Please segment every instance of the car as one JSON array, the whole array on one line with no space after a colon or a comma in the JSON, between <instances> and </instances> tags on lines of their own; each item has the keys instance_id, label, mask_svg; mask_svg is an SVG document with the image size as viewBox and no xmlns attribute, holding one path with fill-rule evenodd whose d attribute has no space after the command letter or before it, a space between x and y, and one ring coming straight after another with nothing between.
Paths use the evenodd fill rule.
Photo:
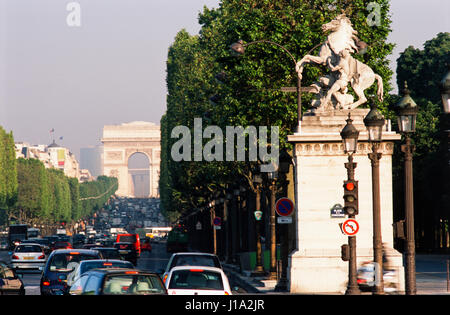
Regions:
<instances>
[{"instance_id":1,"label":"car","mask_svg":"<svg viewBox=\"0 0 450 315\"><path fill-rule=\"evenodd\" d=\"M117 234L116 239L116 243L128 242L133 243L134 249L136 250L138 258L139 257L141 250L140 239L139 234Z\"/></svg>"},{"instance_id":2,"label":"car","mask_svg":"<svg viewBox=\"0 0 450 315\"><path fill-rule=\"evenodd\" d=\"M67 283L68 288L72 286L75 281L84 273L88 271L93 269L108 268L123 268L134 269L134 265L131 262L122 260L112 259L96 259L94 260L87 260L81 261L75 271L68 276Z\"/></svg>"},{"instance_id":3,"label":"car","mask_svg":"<svg viewBox=\"0 0 450 315\"><path fill-rule=\"evenodd\" d=\"M96 269L83 273L73 284L69 291L69 295L167 295L167 291L159 276L155 273L142 271L133 269L115 269Z\"/></svg>"},{"instance_id":4,"label":"car","mask_svg":"<svg viewBox=\"0 0 450 315\"><path fill-rule=\"evenodd\" d=\"M70 242L66 241L57 241L54 246L54 250L59 249L72 249L72 246Z\"/></svg>"},{"instance_id":5,"label":"car","mask_svg":"<svg viewBox=\"0 0 450 315\"><path fill-rule=\"evenodd\" d=\"M152 248L151 243L149 238L145 238L141 244L141 252L145 251L150 252L152 251Z\"/></svg>"},{"instance_id":6,"label":"car","mask_svg":"<svg viewBox=\"0 0 450 315\"><path fill-rule=\"evenodd\" d=\"M50 243L48 239L40 238L34 238L30 239L22 241L21 242L20 244L33 243L39 244L43 249L45 254L48 256L51 252Z\"/></svg>"},{"instance_id":7,"label":"car","mask_svg":"<svg viewBox=\"0 0 450 315\"><path fill-rule=\"evenodd\" d=\"M214 267L222 269L222 267L219 258L215 254L199 252L181 252L177 253L173 253L168 262L164 271L162 271L163 275L163 283L167 278L168 274L173 267L178 266L203 266Z\"/></svg>"},{"instance_id":8,"label":"car","mask_svg":"<svg viewBox=\"0 0 450 315\"><path fill-rule=\"evenodd\" d=\"M101 259L99 251L80 249L59 249L52 252L48 258L42 273L40 283L40 289L41 295L63 295L67 290L67 279L70 275L70 273L74 272L79 263L84 260Z\"/></svg>"},{"instance_id":9,"label":"car","mask_svg":"<svg viewBox=\"0 0 450 315\"><path fill-rule=\"evenodd\" d=\"M10 268L5 261L0 261L0 295L25 295L25 288L23 283L20 277L15 273L14 269Z\"/></svg>"},{"instance_id":10,"label":"car","mask_svg":"<svg viewBox=\"0 0 450 315\"><path fill-rule=\"evenodd\" d=\"M361 266L357 270L357 281L360 291L371 291L374 289L376 284L375 269L376 264L372 262L363 262ZM397 276L395 270L383 270L383 274L384 290L387 293L393 293L397 292L397 280L396 282Z\"/></svg>"},{"instance_id":11,"label":"car","mask_svg":"<svg viewBox=\"0 0 450 315\"><path fill-rule=\"evenodd\" d=\"M40 244L34 243L26 243L17 245L12 253L11 258L11 262L12 268L16 270L16 271L20 269L25 270L30 270L34 269L41 270L44 266L46 262L46 256L43 248Z\"/></svg>"},{"instance_id":12,"label":"car","mask_svg":"<svg viewBox=\"0 0 450 315\"><path fill-rule=\"evenodd\" d=\"M98 247L104 247L100 244L90 243L86 244L85 244L81 247L84 249L90 249Z\"/></svg>"},{"instance_id":13,"label":"car","mask_svg":"<svg viewBox=\"0 0 450 315\"><path fill-rule=\"evenodd\" d=\"M118 249L113 247L93 247L92 250L97 250L100 254L103 260L104 259L118 259L118 260L122 259L122 257L119 253Z\"/></svg>"},{"instance_id":14,"label":"car","mask_svg":"<svg viewBox=\"0 0 450 315\"><path fill-rule=\"evenodd\" d=\"M172 268L169 272L166 280L165 285L169 295L230 295L232 294L228 279L224 272L221 268L201 266L178 266Z\"/></svg>"},{"instance_id":15,"label":"car","mask_svg":"<svg viewBox=\"0 0 450 315\"><path fill-rule=\"evenodd\" d=\"M125 260L132 262L136 267L138 257L133 243L127 242L120 242L114 244L114 248L118 249L118 251L124 261Z\"/></svg>"}]
</instances>

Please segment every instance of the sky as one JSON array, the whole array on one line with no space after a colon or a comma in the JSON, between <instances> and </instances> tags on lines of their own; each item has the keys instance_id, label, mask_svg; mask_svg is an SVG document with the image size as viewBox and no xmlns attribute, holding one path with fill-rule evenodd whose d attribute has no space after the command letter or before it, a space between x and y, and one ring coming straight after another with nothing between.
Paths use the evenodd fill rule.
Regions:
<instances>
[{"instance_id":1,"label":"sky","mask_svg":"<svg viewBox=\"0 0 450 315\"><path fill-rule=\"evenodd\" d=\"M67 147L79 158L80 148L101 144L102 129L104 125L124 123L134 121L147 121L159 124L166 107L166 64L168 48L172 44L177 32L184 28L192 35L199 33L198 16L205 6L209 8L217 8L220 0L0 0L0 124L7 132L12 131L16 142L21 141L37 144L50 144L54 138L60 145ZM410 45L422 49L424 42L433 38L440 32L450 31L450 0L391 0L392 32L387 40L398 45L390 58L393 71L400 52ZM73 2L79 7L66 7Z\"/></svg>"}]
</instances>

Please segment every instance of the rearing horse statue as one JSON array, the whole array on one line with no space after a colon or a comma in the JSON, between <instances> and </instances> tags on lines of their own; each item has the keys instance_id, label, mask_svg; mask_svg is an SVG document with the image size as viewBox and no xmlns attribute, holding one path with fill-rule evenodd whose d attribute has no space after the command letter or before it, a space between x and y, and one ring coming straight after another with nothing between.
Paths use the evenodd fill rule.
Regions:
<instances>
[{"instance_id":1,"label":"rearing horse statue","mask_svg":"<svg viewBox=\"0 0 450 315\"><path fill-rule=\"evenodd\" d=\"M335 73L322 77L319 81L321 82L313 85L320 98L316 103L315 110L320 111L333 107L336 109L353 109L368 101L363 91L368 88L377 80L378 89L377 94L379 100L383 101L383 85L382 78L378 75L368 66L354 58L349 53L359 52L361 43L357 37L357 31L353 29L351 21L345 14L341 14L329 23L322 25L322 31L325 32L331 31L326 40L322 45L320 49L319 56L305 55L296 65L296 69L300 78L305 64L314 63L323 65ZM347 94L347 86L349 82L358 98L357 102L353 102L353 97ZM331 103L334 96L335 104Z\"/></svg>"}]
</instances>

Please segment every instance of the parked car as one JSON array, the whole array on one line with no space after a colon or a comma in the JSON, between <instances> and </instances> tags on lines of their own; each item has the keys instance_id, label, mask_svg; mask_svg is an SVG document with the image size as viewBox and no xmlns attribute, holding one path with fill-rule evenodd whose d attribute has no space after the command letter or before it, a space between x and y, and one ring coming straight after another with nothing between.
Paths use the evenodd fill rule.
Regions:
<instances>
[{"instance_id":1,"label":"parked car","mask_svg":"<svg viewBox=\"0 0 450 315\"><path fill-rule=\"evenodd\" d=\"M113 247L93 247L92 250L97 250L100 254L103 260L104 259L118 259L118 260L122 259L122 257L119 253L118 249Z\"/></svg>"},{"instance_id":2,"label":"parked car","mask_svg":"<svg viewBox=\"0 0 450 315\"><path fill-rule=\"evenodd\" d=\"M41 295L61 295L67 292L67 279L70 275L70 273L74 272L80 262L84 260L101 259L100 255L98 251L80 249L76 250L72 249L59 249L61 250L56 250L51 253L43 270L40 282L40 289Z\"/></svg>"},{"instance_id":3,"label":"parked car","mask_svg":"<svg viewBox=\"0 0 450 315\"><path fill-rule=\"evenodd\" d=\"M120 255L121 255L122 259L132 262L136 267L137 263L137 254L133 243L125 242L114 243L114 248L117 248Z\"/></svg>"},{"instance_id":4,"label":"parked car","mask_svg":"<svg viewBox=\"0 0 450 315\"><path fill-rule=\"evenodd\" d=\"M222 269L214 267L196 266L178 266L171 269L165 282L165 285L169 295L232 295L228 279Z\"/></svg>"},{"instance_id":5,"label":"parked car","mask_svg":"<svg viewBox=\"0 0 450 315\"><path fill-rule=\"evenodd\" d=\"M139 234L117 234L116 239L116 243L121 243L126 242L133 243L133 245L137 255L138 258L141 252L141 247Z\"/></svg>"},{"instance_id":6,"label":"parked car","mask_svg":"<svg viewBox=\"0 0 450 315\"><path fill-rule=\"evenodd\" d=\"M25 290L24 285L20 277L18 277L14 270L7 265L5 261L0 261L0 295L25 295Z\"/></svg>"},{"instance_id":7,"label":"parked car","mask_svg":"<svg viewBox=\"0 0 450 315\"><path fill-rule=\"evenodd\" d=\"M156 295L166 295L167 291L159 276L155 273L148 272L131 269L96 269L83 273L74 283L69 291L69 295Z\"/></svg>"},{"instance_id":8,"label":"parked car","mask_svg":"<svg viewBox=\"0 0 450 315\"><path fill-rule=\"evenodd\" d=\"M94 259L96 260L87 260L81 261L77 268L76 268L74 272L69 275L67 281L67 287L70 288L77 279L84 273L88 271L93 269L108 268L123 268L134 269L134 265L129 261L119 260L111 259L113 260L103 259L98 259L100 260Z\"/></svg>"},{"instance_id":9,"label":"parked car","mask_svg":"<svg viewBox=\"0 0 450 315\"><path fill-rule=\"evenodd\" d=\"M18 270L20 269L29 270L35 269L40 270L43 268L46 262L46 256L43 248L39 244L33 243L26 243L17 245L12 253L11 258L11 264L13 269Z\"/></svg>"},{"instance_id":10,"label":"parked car","mask_svg":"<svg viewBox=\"0 0 450 315\"><path fill-rule=\"evenodd\" d=\"M177 253L173 253L167 264L166 268L163 272L163 276L162 277L164 283L167 278L168 274L173 267L180 266L199 266L214 267L222 269L219 258L215 254L198 252L181 252Z\"/></svg>"}]
</instances>

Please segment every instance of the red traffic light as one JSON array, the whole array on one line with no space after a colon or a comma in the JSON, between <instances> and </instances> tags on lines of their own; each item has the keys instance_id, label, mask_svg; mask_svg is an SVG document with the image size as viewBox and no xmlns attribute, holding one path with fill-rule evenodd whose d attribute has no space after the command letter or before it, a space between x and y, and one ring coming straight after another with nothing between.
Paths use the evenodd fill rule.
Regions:
<instances>
[{"instance_id":1,"label":"red traffic light","mask_svg":"<svg viewBox=\"0 0 450 315\"><path fill-rule=\"evenodd\" d=\"M349 191L353 191L355 187L354 183L352 182L349 182L345 183L345 189Z\"/></svg>"}]
</instances>

